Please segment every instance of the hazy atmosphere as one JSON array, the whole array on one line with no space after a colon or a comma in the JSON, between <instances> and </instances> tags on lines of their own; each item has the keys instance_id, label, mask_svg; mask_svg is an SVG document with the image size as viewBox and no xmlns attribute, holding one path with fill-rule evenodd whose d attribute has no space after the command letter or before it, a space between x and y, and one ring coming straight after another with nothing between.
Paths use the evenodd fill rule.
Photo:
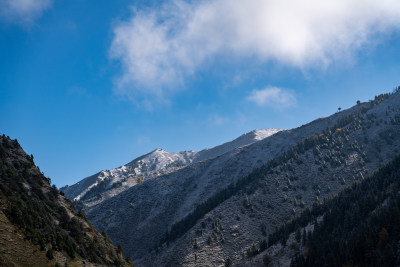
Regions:
<instances>
[{"instance_id":1,"label":"hazy atmosphere","mask_svg":"<svg viewBox=\"0 0 400 267\"><path fill-rule=\"evenodd\" d=\"M1 0L0 5L0 132L17 139L29 155L34 154L36 164L59 187L76 182L103 169L113 169L157 148L169 151L200 150L226 142L254 129L290 129L345 108L353 106L357 100L366 101L381 93L389 92L399 84L400 62L400 1L391 0L317 1L313 0L291 1L232 0L180 1L134 1L22 0Z\"/></svg>"}]
</instances>

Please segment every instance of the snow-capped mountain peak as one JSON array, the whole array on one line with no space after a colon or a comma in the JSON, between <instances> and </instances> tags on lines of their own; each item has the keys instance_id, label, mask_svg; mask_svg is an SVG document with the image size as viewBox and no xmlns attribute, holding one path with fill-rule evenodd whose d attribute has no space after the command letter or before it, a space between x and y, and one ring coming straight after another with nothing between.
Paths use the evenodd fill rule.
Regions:
<instances>
[{"instance_id":1,"label":"snow-capped mountain peak","mask_svg":"<svg viewBox=\"0 0 400 267\"><path fill-rule=\"evenodd\" d=\"M264 139L280 131L276 129L269 129L265 130L255 130L245 134L234 140L215 147L210 149L205 149L198 152L194 151L170 152L158 148L149 153L135 159L127 164L111 170L104 170L92 176L88 177L73 185L60 188L68 197L76 201L83 201L88 205L93 205L122 192L129 188L149 179L150 179L173 172L197 162L214 158L222 155L237 148L245 146Z\"/></svg>"},{"instance_id":2,"label":"snow-capped mountain peak","mask_svg":"<svg viewBox=\"0 0 400 267\"><path fill-rule=\"evenodd\" d=\"M254 140L261 140L266 138L276 133L281 130L273 129L262 129L260 130L252 130L254 131L250 132L254 134Z\"/></svg>"},{"instance_id":3,"label":"snow-capped mountain peak","mask_svg":"<svg viewBox=\"0 0 400 267\"><path fill-rule=\"evenodd\" d=\"M270 128L272 129L260 130L254 130L250 132L246 133L235 139L210 149L205 149L199 152L195 160L196 162L213 158L217 157L235 149L238 148L249 145L264 139L282 130L276 129Z\"/></svg>"}]
</instances>

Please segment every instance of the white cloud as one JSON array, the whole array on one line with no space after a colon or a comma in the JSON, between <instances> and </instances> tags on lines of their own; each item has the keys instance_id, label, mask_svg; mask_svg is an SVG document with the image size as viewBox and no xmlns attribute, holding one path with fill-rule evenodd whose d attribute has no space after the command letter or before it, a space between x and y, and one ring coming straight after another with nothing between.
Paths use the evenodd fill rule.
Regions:
<instances>
[{"instance_id":1,"label":"white cloud","mask_svg":"<svg viewBox=\"0 0 400 267\"><path fill-rule=\"evenodd\" d=\"M136 10L129 20L115 24L113 41L110 50L110 57L121 61L123 68L123 74L118 80L117 86L119 94L138 96L149 96L161 99L183 85L186 76L194 74L197 70L214 61L220 56L226 56L235 60L252 59L260 64L270 61L303 69L312 68L326 68L333 61L349 58L363 46L374 40L377 34L387 34L400 28L400 0L296 0L249 0L245 1L235 0L210 0L185 2L181 0L174 0L165 4L157 10L153 9Z\"/></svg>"},{"instance_id":2,"label":"white cloud","mask_svg":"<svg viewBox=\"0 0 400 267\"><path fill-rule=\"evenodd\" d=\"M293 93L289 90L276 87L267 87L261 90L253 90L250 94L247 99L252 102L259 106L268 106L279 109L283 109L292 106L296 104L296 98Z\"/></svg>"},{"instance_id":3,"label":"white cloud","mask_svg":"<svg viewBox=\"0 0 400 267\"><path fill-rule=\"evenodd\" d=\"M10 23L21 24L19 25L29 26L36 19L41 16L43 12L47 9L51 7L53 0L0 0L0 18L5 21Z\"/></svg>"}]
</instances>

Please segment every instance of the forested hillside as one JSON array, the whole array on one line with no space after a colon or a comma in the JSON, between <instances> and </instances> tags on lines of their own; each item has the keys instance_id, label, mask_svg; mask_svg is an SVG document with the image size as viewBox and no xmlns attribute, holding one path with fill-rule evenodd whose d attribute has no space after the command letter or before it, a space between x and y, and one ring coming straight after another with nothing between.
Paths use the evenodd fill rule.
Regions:
<instances>
[{"instance_id":1,"label":"forested hillside","mask_svg":"<svg viewBox=\"0 0 400 267\"><path fill-rule=\"evenodd\" d=\"M100 235L86 218L84 212L77 212L70 201L61 194L55 186L50 186L50 179L46 178L35 165L32 156L28 156L20 146L17 140L13 140L3 135L0 139L0 266L128 266L132 265L131 261L125 260L122 255L122 248L113 246L106 234Z\"/></svg>"},{"instance_id":2,"label":"forested hillside","mask_svg":"<svg viewBox=\"0 0 400 267\"><path fill-rule=\"evenodd\" d=\"M354 181L351 186L343 190L337 196L325 198L322 202L315 202L312 207L306 209L301 213L276 229L265 239L261 239L258 245L251 250L246 266L264 265L269 266L278 266L291 257L290 266L397 266L400 262L400 155L370 176L358 181Z\"/></svg>"},{"instance_id":3,"label":"forested hillside","mask_svg":"<svg viewBox=\"0 0 400 267\"><path fill-rule=\"evenodd\" d=\"M304 237L305 250L297 255L292 262L292 266L339 266L343 265L350 266L395 266L400 264L400 155L371 177L359 182L355 182L352 187L341 192L337 197L328 200L320 207L314 207L310 213L312 215L309 221L317 216L323 215L323 220L315 224L314 231Z\"/></svg>"}]
</instances>

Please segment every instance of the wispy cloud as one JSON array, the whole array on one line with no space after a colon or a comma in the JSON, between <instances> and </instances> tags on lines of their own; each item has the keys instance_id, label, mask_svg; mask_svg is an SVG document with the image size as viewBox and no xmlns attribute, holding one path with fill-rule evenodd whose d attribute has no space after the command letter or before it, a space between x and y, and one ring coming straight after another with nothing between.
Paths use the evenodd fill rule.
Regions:
<instances>
[{"instance_id":1,"label":"wispy cloud","mask_svg":"<svg viewBox=\"0 0 400 267\"><path fill-rule=\"evenodd\" d=\"M151 141L149 137L147 136L140 136L137 138L137 142L139 145L143 145L151 143Z\"/></svg>"},{"instance_id":2,"label":"wispy cloud","mask_svg":"<svg viewBox=\"0 0 400 267\"><path fill-rule=\"evenodd\" d=\"M34 20L40 17L44 11L48 9L52 6L53 0L0 0L0 19L8 23L19 24L19 25L28 26L32 24Z\"/></svg>"},{"instance_id":3,"label":"wispy cloud","mask_svg":"<svg viewBox=\"0 0 400 267\"><path fill-rule=\"evenodd\" d=\"M219 0L189 1L173 0L165 4L157 10L151 9L135 10L129 20L115 24L113 41L110 50L111 58L119 60L123 67L123 72L117 83L118 93L136 97L145 96L162 99L172 93L183 85L186 77L194 74L208 63L215 61L218 56L228 56L236 60L256 58L258 63L272 61L289 66L301 68L326 68L333 61L348 58L364 45L369 43L377 34L387 33L400 28L400 0L325 0L301 0L297 1L249 0L245 2L237 0Z\"/></svg>"},{"instance_id":4,"label":"wispy cloud","mask_svg":"<svg viewBox=\"0 0 400 267\"><path fill-rule=\"evenodd\" d=\"M67 89L67 93L70 95L72 95L80 97L90 97L92 96L87 89L82 87L76 86L72 86Z\"/></svg>"},{"instance_id":5,"label":"wispy cloud","mask_svg":"<svg viewBox=\"0 0 400 267\"><path fill-rule=\"evenodd\" d=\"M252 102L259 106L267 106L272 107L278 109L283 109L292 106L296 104L296 99L295 95L291 91L287 89L283 89L276 87L267 87L261 90L253 90L250 94L247 99Z\"/></svg>"},{"instance_id":6,"label":"wispy cloud","mask_svg":"<svg viewBox=\"0 0 400 267\"><path fill-rule=\"evenodd\" d=\"M221 116L222 115L217 114L213 114L209 116L208 121L208 126L213 127L217 127L222 126L229 122L230 121L229 118Z\"/></svg>"}]
</instances>

